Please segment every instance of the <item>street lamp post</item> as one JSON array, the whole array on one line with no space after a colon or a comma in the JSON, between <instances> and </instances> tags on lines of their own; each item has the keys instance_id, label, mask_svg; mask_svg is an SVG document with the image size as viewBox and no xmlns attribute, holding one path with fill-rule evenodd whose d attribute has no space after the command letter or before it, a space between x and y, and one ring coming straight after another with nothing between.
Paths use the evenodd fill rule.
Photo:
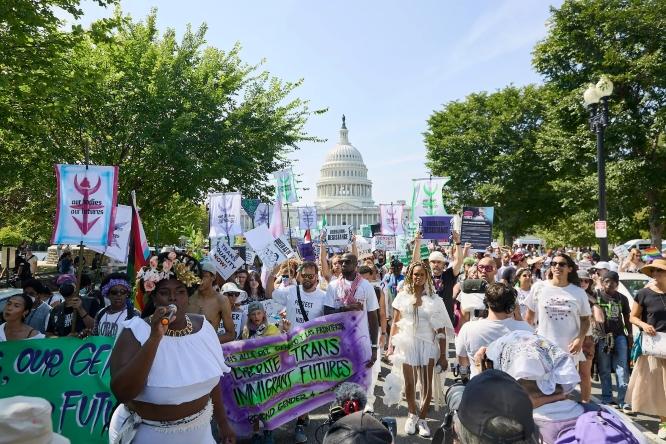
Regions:
<instances>
[{"instance_id":1,"label":"street lamp post","mask_svg":"<svg viewBox=\"0 0 666 444\"><path fill-rule=\"evenodd\" d=\"M613 83L606 77L602 77L596 85L590 84L583 94L583 100L590 114L589 121L591 130L596 134L597 142L598 197L598 216L600 221L607 221L606 202L605 158L604 143L604 135L605 129L608 123L608 97L612 94L613 88ZM600 255L602 261L608 260L608 241L607 236L599 239Z\"/></svg>"}]
</instances>

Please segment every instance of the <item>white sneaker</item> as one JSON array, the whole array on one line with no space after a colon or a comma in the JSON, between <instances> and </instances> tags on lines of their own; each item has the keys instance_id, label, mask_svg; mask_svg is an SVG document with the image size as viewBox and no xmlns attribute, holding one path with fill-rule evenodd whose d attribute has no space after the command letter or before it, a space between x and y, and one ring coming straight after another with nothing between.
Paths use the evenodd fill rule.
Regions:
<instances>
[{"instance_id":1,"label":"white sneaker","mask_svg":"<svg viewBox=\"0 0 666 444\"><path fill-rule=\"evenodd\" d=\"M417 423L419 431L419 435L422 437L427 438L431 436L431 433L429 428L425 419L418 419L418 423Z\"/></svg>"},{"instance_id":2,"label":"white sneaker","mask_svg":"<svg viewBox=\"0 0 666 444\"><path fill-rule=\"evenodd\" d=\"M409 413L407 419L405 423L405 433L409 435L412 435L416 433L416 426L418 421L418 417L414 414Z\"/></svg>"}]
</instances>

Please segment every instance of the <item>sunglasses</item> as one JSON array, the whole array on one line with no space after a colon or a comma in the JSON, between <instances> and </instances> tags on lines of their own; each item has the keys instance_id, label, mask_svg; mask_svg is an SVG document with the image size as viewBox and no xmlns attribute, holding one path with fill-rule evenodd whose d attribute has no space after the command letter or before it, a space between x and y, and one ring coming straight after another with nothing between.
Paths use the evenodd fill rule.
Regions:
<instances>
[{"instance_id":1,"label":"sunglasses","mask_svg":"<svg viewBox=\"0 0 666 444\"><path fill-rule=\"evenodd\" d=\"M304 279L313 279L315 278L315 274L306 274L302 273L301 276Z\"/></svg>"},{"instance_id":2,"label":"sunglasses","mask_svg":"<svg viewBox=\"0 0 666 444\"><path fill-rule=\"evenodd\" d=\"M496 268L492 265L477 265L477 269L480 271L488 272L491 271L492 271Z\"/></svg>"},{"instance_id":3,"label":"sunglasses","mask_svg":"<svg viewBox=\"0 0 666 444\"><path fill-rule=\"evenodd\" d=\"M556 267L565 268L569 266L567 262L551 262L551 267Z\"/></svg>"},{"instance_id":4,"label":"sunglasses","mask_svg":"<svg viewBox=\"0 0 666 444\"><path fill-rule=\"evenodd\" d=\"M229 292L225 294L231 297L237 297L241 294L237 292Z\"/></svg>"}]
</instances>

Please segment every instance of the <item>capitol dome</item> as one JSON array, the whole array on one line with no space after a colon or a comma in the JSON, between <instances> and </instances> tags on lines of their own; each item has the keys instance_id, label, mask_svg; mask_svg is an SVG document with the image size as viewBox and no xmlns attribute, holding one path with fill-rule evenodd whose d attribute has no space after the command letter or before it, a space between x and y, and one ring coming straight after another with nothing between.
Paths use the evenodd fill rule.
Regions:
<instances>
[{"instance_id":1,"label":"capitol dome","mask_svg":"<svg viewBox=\"0 0 666 444\"><path fill-rule=\"evenodd\" d=\"M328 152L320 171L320 178L317 184L317 197L315 205L322 208L332 207L342 203L347 203L359 208L373 206L372 193L372 183L367 177L367 168L364 163L361 153L349 142L347 129L344 114L339 135L339 142Z\"/></svg>"}]
</instances>

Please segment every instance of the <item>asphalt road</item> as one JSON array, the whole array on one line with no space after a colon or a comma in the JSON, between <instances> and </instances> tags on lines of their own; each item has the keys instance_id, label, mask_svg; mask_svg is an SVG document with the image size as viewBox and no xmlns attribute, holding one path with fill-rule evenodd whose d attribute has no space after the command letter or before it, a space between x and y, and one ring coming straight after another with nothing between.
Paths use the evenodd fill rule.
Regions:
<instances>
[{"instance_id":1,"label":"asphalt road","mask_svg":"<svg viewBox=\"0 0 666 444\"><path fill-rule=\"evenodd\" d=\"M391 416L396 417L398 434L395 444L430 443L430 438L422 438L417 435L407 435L404 431L404 426L407 415L407 404L403 402L396 406L388 407L382 401L382 391L383 378L389 373L390 367L382 362L380 380L375 388L375 393L377 397L375 404L375 414L378 418L384 416ZM309 444L321 443L327 429L325 423L328 417L328 406L318 409L310 414L311 421L306 430ZM650 442L662 444L666 441L657 439L658 418L638 414L628 418L645 430L645 434ZM274 439L276 444L289 443L294 443L293 434L294 421L281 427L274 431ZM444 418L444 413L442 409L438 411L431 407L428 417L428 425L432 433L440 426ZM601 391L599 383L593 383L593 396L600 396ZM250 444L250 439L239 439L238 442L242 444ZM447 380L447 385L452 383L452 380Z\"/></svg>"}]
</instances>

